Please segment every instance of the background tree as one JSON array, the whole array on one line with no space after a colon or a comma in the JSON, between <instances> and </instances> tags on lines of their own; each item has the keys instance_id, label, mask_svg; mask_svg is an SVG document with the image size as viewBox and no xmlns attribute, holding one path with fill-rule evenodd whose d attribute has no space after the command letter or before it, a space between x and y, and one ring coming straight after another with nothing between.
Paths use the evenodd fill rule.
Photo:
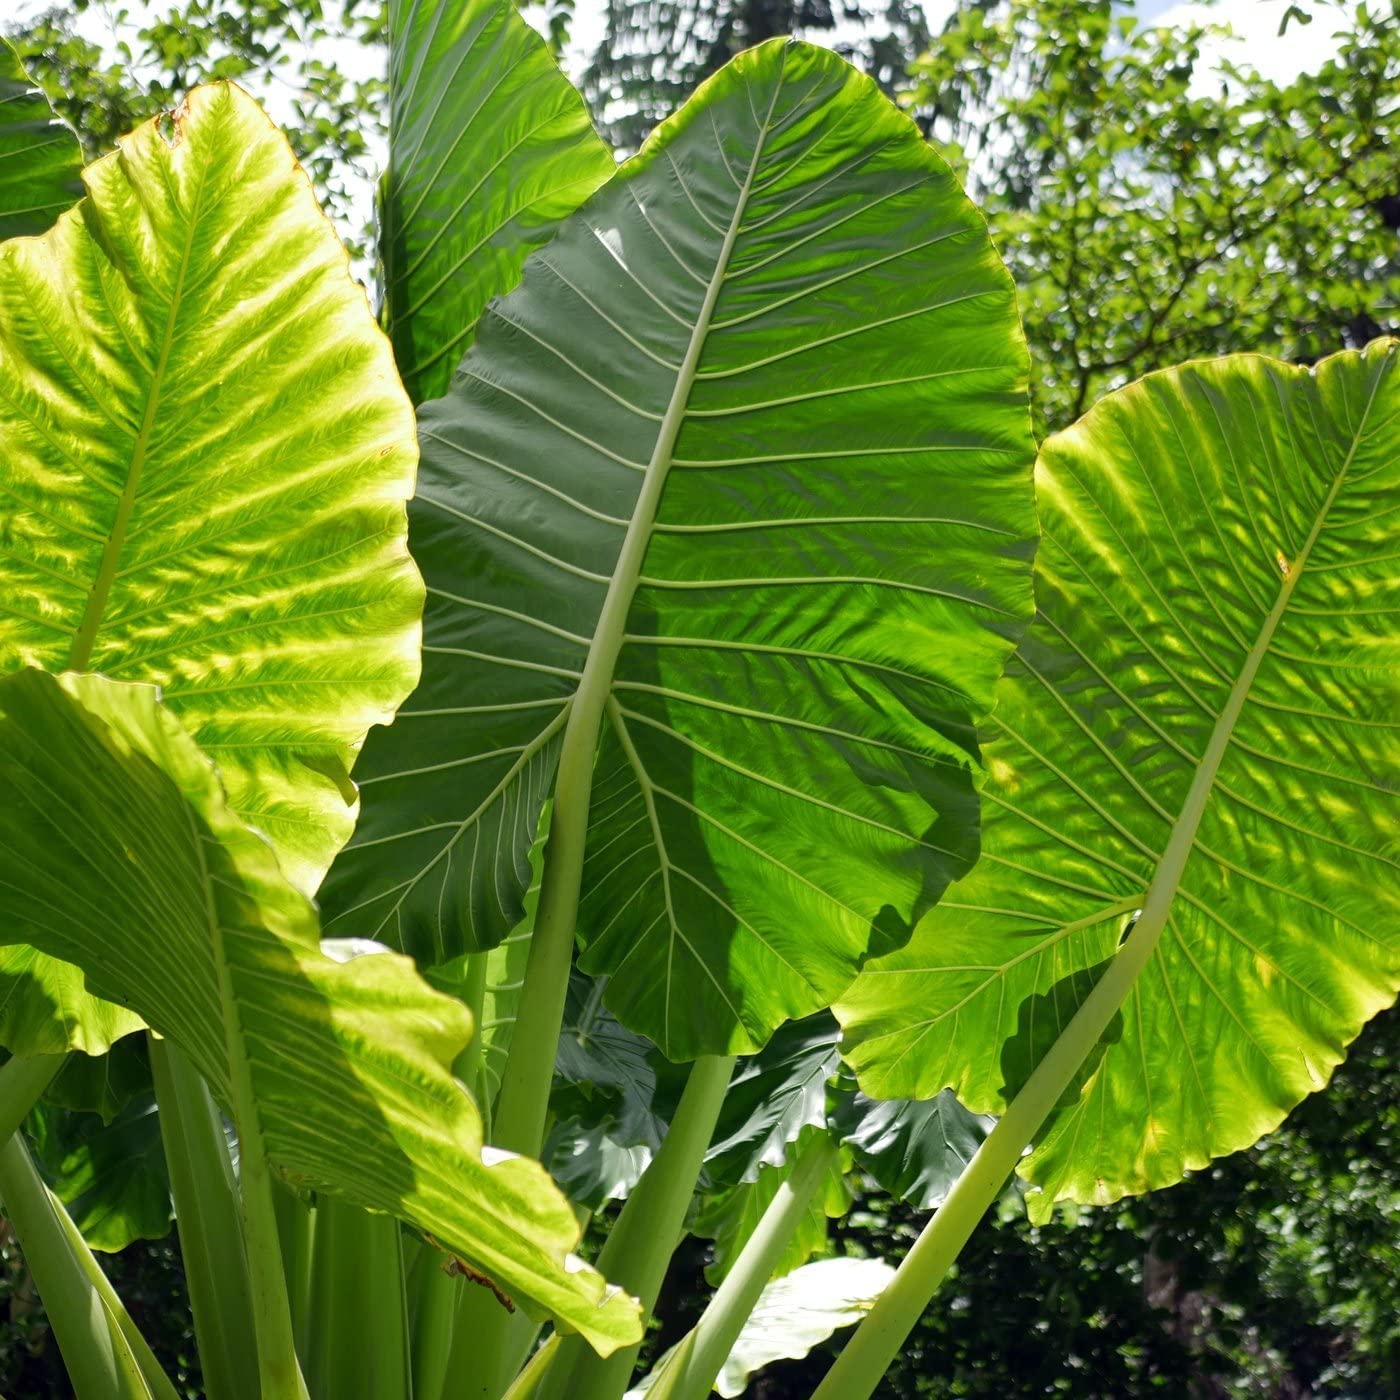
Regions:
<instances>
[{"instance_id":1,"label":"background tree","mask_svg":"<svg viewBox=\"0 0 1400 1400\"><path fill-rule=\"evenodd\" d=\"M237 80L266 101L269 92L291 108L281 115L295 150L354 255L364 254L370 214L364 194L375 176L385 137L387 85L381 73L387 34L385 0L179 0L166 6L118 9L93 0L67 0L1 27L57 111L77 130L89 161L114 147L117 138L154 114L174 107L191 86L225 77ZM110 30L110 42L96 43L78 29L81 16L101 16ZM359 45L379 51L358 76L347 73L346 50Z\"/></svg>"},{"instance_id":2,"label":"background tree","mask_svg":"<svg viewBox=\"0 0 1400 1400\"><path fill-rule=\"evenodd\" d=\"M674 109L686 94L743 49L783 34L797 35L833 48L892 92L903 83L908 65L929 43L930 31L922 5L915 0L887 0L871 5L858 0L606 0L606 29L583 76L584 91L618 146L634 150L652 127Z\"/></svg>"},{"instance_id":3,"label":"background tree","mask_svg":"<svg viewBox=\"0 0 1400 1400\"><path fill-rule=\"evenodd\" d=\"M1340 52L1316 71L1279 84L1228 58L1212 72L1204 59L1218 30L1205 26L1148 27L1110 0L995 0L961 4L930 51L915 63L907 102L933 140L958 164L1021 288L1023 316L1038 368L1033 385L1040 428L1064 427L1109 388L1185 358L1254 350L1304 362L1394 329L1400 299L1400 157L1400 10L1326 5L1317 12L1317 27L1341 25Z\"/></svg>"}]
</instances>

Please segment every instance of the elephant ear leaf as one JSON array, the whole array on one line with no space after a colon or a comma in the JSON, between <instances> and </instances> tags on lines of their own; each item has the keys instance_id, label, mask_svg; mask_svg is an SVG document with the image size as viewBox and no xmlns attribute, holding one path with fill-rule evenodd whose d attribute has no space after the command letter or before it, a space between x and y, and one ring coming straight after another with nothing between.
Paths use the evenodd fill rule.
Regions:
<instances>
[{"instance_id":1,"label":"elephant ear leaf","mask_svg":"<svg viewBox=\"0 0 1400 1400\"><path fill-rule=\"evenodd\" d=\"M0 245L0 486L8 511L0 544L0 674L29 664L160 684L166 701L218 763L235 809L273 841L285 871L303 890L312 890L353 825L356 798L347 773L370 724L387 721L417 679L422 584L406 548L405 500L412 490L417 460L411 408L395 375L391 352L289 147L254 102L232 84L196 89L170 127L149 121L83 173L88 195L43 236ZM0 1040L16 1051L100 1050L134 1024L128 1012L93 1007L77 975L28 949L12 948L3 956Z\"/></svg>"},{"instance_id":2,"label":"elephant ear leaf","mask_svg":"<svg viewBox=\"0 0 1400 1400\"><path fill-rule=\"evenodd\" d=\"M366 748L362 822L323 891L329 931L382 938L432 964L497 942L518 919L538 812L557 788L551 842L585 848L581 917L585 971L608 978L607 1005L673 1059L756 1050L778 1024L828 1006L872 950L898 946L919 914L976 855L972 724L1029 616L1033 517L1026 361L1009 275L947 166L875 85L826 50L776 40L743 54L707 83L525 266L519 287L490 308L448 394L420 411L423 470L410 531L429 583L424 681L396 724ZM556 774L567 730L583 779Z\"/></svg>"},{"instance_id":3,"label":"elephant ear leaf","mask_svg":"<svg viewBox=\"0 0 1400 1400\"><path fill-rule=\"evenodd\" d=\"M1382 342L1302 370L1253 355L1189 364L1112 394L1072 428L1044 443L1037 475L1044 538L1037 564L1038 618L1007 674L989 730L982 859L899 951L870 964L838 1006L853 1066L872 1095L929 1097L948 1084L977 1111L1000 1111L1088 995L1126 937L1145 958L1130 991L1021 1165L1037 1214L1058 1198L1097 1203L1164 1186L1271 1131L1304 1096L1323 1086L1366 1020L1394 1000L1400 981L1398 728L1400 567L1393 530L1400 482L1400 351Z\"/></svg>"},{"instance_id":4,"label":"elephant ear leaf","mask_svg":"<svg viewBox=\"0 0 1400 1400\"><path fill-rule=\"evenodd\" d=\"M390 134L388 163L380 191L380 233L385 321L405 383L415 403L443 394L489 300L514 286L526 255L549 240L560 220L575 210L616 169L612 153L595 131L581 96L559 69L541 36L522 18L512 0L391 0L389 7Z\"/></svg>"},{"instance_id":5,"label":"elephant ear leaf","mask_svg":"<svg viewBox=\"0 0 1400 1400\"><path fill-rule=\"evenodd\" d=\"M337 961L321 950L314 906L282 876L272 848L232 813L209 761L147 687L26 669L0 682L0 756L8 781L0 822L8 862L0 891L0 929L82 969L94 994L132 1009L186 1054L235 1123L245 1161L255 1152L296 1183L405 1220L517 1297L575 1329L602 1353L640 1337L636 1304L571 1255L581 1231L568 1202L536 1161L483 1150L481 1117L450 1068L471 1033L470 1017L459 1002L432 990L405 958L386 952Z\"/></svg>"},{"instance_id":6,"label":"elephant ear leaf","mask_svg":"<svg viewBox=\"0 0 1400 1400\"><path fill-rule=\"evenodd\" d=\"M45 95L33 83L10 41L0 36L0 240L41 233L80 197L82 153L76 134L56 117Z\"/></svg>"},{"instance_id":7,"label":"elephant ear leaf","mask_svg":"<svg viewBox=\"0 0 1400 1400\"><path fill-rule=\"evenodd\" d=\"M148 121L83 173L88 196L42 237L0 246L0 372L8 388L0 404L0 482L9 503L0 605L0 671L32 664L160 684L165 700L219 764L236 810L271 838L291 878L310 890L351 828L355 808L347 771L369 725L387 720L416 679L421 582L407 553L404 501L412 492L416 459L411 409L394 373L391 352L287 142L248 95L224 82L192 91L167 136L160 120Z\"/></svg>"}]
</instances>

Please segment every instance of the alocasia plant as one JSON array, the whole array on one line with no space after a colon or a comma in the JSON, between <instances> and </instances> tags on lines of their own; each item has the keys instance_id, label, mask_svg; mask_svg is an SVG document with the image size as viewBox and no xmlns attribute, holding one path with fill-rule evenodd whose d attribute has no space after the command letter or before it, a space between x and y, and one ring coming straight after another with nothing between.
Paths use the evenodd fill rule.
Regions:
<instances>
[{"instance_id":1,"label":"alocasia plant","mask_svg":"<svg viewBox=\"0 0 1400 1400\"><path fill-rule=\"evenodd\" d=\"M423 461L410 541L428 582L424 680L396 724L366 747L361 825L323 891L329 932L377 937L430 963L491 946L518 920L538 811L555 796L539 911L516 1039L497 1115L500 1142L536 1150L576 921L586 941L585 970L608 974L611 1009L676 1059L755 1048L778 1025L838 996L870 949L900 943L913 919L974 856L969 728L1028 613L1031 510L1024 357L1011 286L976 213L912 125L866 80L824 51L775 41L742 57L711 82L525 264L522 286L488 310L448 395L419 412Z\"/></svg>"},{"instance_id":2,"label":"alocasia plant","mask_svg":"<svg viewBox=\"0 0 1400 1400\"><path fill-rule=\"evenodd\" d=\"M869 1390L955 1252L1013 1166L1041 1191L1031 1209L1043 1213L1058 1198L1094 1203L1172 1184L1187 1170L1251 1144L1325 1081L1360 1028L1400 990L1394 737L1400 661L1391 609L1400 579L1391 523L1400 475L1400 346L1381 342L1303 370L1251 355L1183 366L1116 393L1042 448L1037 474L1043 541L1037 568L1038 618L1003 680L988 745L983 858L901 950L868 966L838 1004L851 1062L870 1092L929 1095L950 1084L971 1107L1006 1115L906 1266L908 1291L883 1302L819 1393L843 1399Z\"/></svg>"},{"instance_id":3,"label":"alocasia plant","mask_svg":"<svg viewBox=\"0 0 1400 1400\"><path fill-rule=\"evenodd\" d=\"M718 1235L711 1304L648 1382L661 1400L692 1400L870 1310L821 1394L866 1394L975 1223L1019 1165L1034 1212L1153 1188L1254 1139L1325 1078L1358 1028L1400 985L1394 928L1395 551L1386 545L1400 447L1393 345L1298 370L1254 358L1191 365L1120 392L1040 450L1039 615L988 710L997 678L1030 618L1034 524L1026 356L1011 285L980 216L909 121L833 54L778 40L740 56L617 168L573 90L508 0L397 0L389 6L391 136L381 199L382 334L284 141L236 87L198 89L174 122L144 125L76 182L76 145L0 52L0 234L39 234L0 245L0 672L3 965L0 1184L81 1398L174 1393L16 1129L70 1051L117 1050L100 1073L71 1056L48 1099L149 1129L153 1083L209 1398L618 1400L680 1234ZM891 1283L882 1261L809 1264L855 1166L935 1219ZM94 1236L121 1183L88 1202L95 1137L54 1176ZM594 1270L573 1256L583 1216L622 1198ZM163 1189L143 1190L130 1220L163 1212ZM149 1065L117 1038L149 1025Z\"/></svg>"}]
</instances>

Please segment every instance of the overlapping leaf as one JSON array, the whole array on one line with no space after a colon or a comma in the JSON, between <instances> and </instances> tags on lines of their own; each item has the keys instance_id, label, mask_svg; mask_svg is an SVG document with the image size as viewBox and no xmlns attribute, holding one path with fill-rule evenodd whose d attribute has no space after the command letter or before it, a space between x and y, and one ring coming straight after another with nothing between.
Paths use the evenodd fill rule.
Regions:
<instances>
[{"instance_id":1,"label":"overlapping leaf","mask_svg":"<svg viewBox=\"0 0 1400 1400\"><path fill-rule=\"evenodd\" d=\"M777 40L743 55L703 88L526 266L520 287L488 312L449 395L420 414L424 469L410 529L429 587L424 681L393 729L375 737L362 767L364 816L324 893L331 931L378 937L433 963L496 941L518 920L530 841L574 706L608 691L580 916L588 971L609 975L609 1005L673 1057L757 1048L776 1024L826 1006L873 948L897 946L918 914L975 854L968 717L986 709L994 680L1028 613L1032 520L1024 354L1010 281L978 217L939 158L871 83L828 52Z\"/></svg>"},{"instance_id":2,"label":"overlapping leaf","mask_svg":"<svg viewBox=\"0 0 1400 1400\"><path fill-rule=\"evenodd\" d=\"M837 1009L851 1043L848 1055L871 1093L929 1095L949 1084L975 1109L999 1110L1081 1003L1153 887L1170 902L1160 939L1121 1010L1022 1170L1045 1189L1038 1210L1057 1197L1097 1202L1164 1185L1271 1130L1303 1096L1321 1087L1366 1019L1393 1000L1400 985L1400 794L1396 780L1400 725L1400 558L1394 543L1400 472L1400 350L1391 342L1301 370L1255 356L1190 364L1117 393L1043 447L1038 476L1044 537L1036 576L1040 616L1008 672L991 725L982 862L922 924L908 947L867 967Z\"/></svg>"},{"instance_id":3,"label":"overlapping leaf","mask_svg":"<svg viewBox=\"0 0 1400 1400\"><path fill-rule=\"evenodd\" d=\"M789 1146L805 1127L823 1125L827 1122L827 1082L838 1069L840 1029L828 1011L780 1027L760 1053L740 1064L732 1076L705 1161L707 1174L714 1182L728 1186L756 1180L762 1166L780 1166L786 1161Z\"/></svg>"},{"instance_id":4,"label":"overlapping leaf","mask_svg":"<svg viewBox=\"0 0 1400 1400\"><path fill-rule=\"evenodd\" d=\"M413 488L415 453L410 406L396 379L389 347L347 271L346 256L286 143L250 97L228 83L194 90L170 129L149 121L84 173L88 197L43 237L0 247L0 488L6 507L0 534L0 672L22 665L97 670L120 679L153 681L221 768L236 810L268 835L296 883L311 889L352 826L354 796L346 774L368 726L388 719L415 679L421 586L405 546L404 501Z\"/></svg>"},{"instance_id":5,"label":"overlapping leaf","mask_svg":"<svg viewBox=\"0 0 1400 1400\"><path fill-rule=\"evenodd\" d=\"M75 133L56 118L44 94L32 83L11 43L0 36L0 240L41 233L81 196L81 149Z\"/></svg>"},{"instance_id":6,"label":"overlapping leaf","mask_svg":"<svg viewBox=\"0 0 1400 1400\"><path fill-rule=\"evenodd\" d=\"M384 282L384 317L405 383L416 403L444 392L488 300L515 285L525 256L548 240L560 220L573 212L615 169L611 152L594 130L581 96L561 73L540 35L523 20L511 0L389 0L390 143L380 202L380 251Z\"/></svg>"},{"instance_id":7,"label":"overlapping leaf","mask_svg":"<svg viewBox=\"0 0 1400 1400\"><path fill-rule=\"evenodd\" d=\"M637 1305L570 1254L580 1234L571 1207L538 1163L515 1157L484 1158L479 1115L449 1068L471 1032L461 1004L430 989L406 959L385 952L338 963L321 951L314 908L281 874L271 848L232 814L209 762L147 687L25 670L0 682L0 759L10 783L0 808L0 836L9 854L0 886L0 928L82 968L95 995L132 1008L185 1053L235 1120L242 1142L256 1133L270 1159L293 1181L405 1219L497 1281L503 1289L550 1311L604 1352L638 1338ZM253 1106L239 1114L232 1085L245 1084Z\"/></svg>"}]
</instances>

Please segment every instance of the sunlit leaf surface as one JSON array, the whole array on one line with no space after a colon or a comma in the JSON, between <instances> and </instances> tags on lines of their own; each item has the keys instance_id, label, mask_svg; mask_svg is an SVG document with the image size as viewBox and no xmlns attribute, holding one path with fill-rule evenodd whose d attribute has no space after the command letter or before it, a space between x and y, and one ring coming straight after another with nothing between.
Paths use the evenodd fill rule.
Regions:
<instances>
[{"instance_id":1,"label":"sunlit leaf surface","mask_svg":"<svg viewBox=\"0 0 1400 1400\"><path fill-rule=\"evenodd\" d=\"M1044 446L1037 475L1044 538L1037 566L1038 619L1008 672L989 731L981 863L920 926L908 947L869 966L838 1007L862 1084L873 1094L929 1096L948 1084L975 1110L999 1111L1048 1048L1113 955L1177 831L1189 843L1161 938L1120 1013L1052 1118L1022 1173L1044 1188L1037 1210L1060 1198L1097 1202L1166 1185L1272 1130L1301 1098L1323 1085L1366 1020L1393 1000L1400 982L1400 809L1396 781L1400 719L1400 557L1394 542L1400 471L1400 355L1392 342L1304 369L1253 356L1190 364L1120 391ZM1201 772L1199 824L1185 799Z\"/></svg>"},{"instance_id":2,"label":"sunlit leaf surface","mask_svg":"<svg viewBox=\"0 0 1400 1400\"><path fill-rule=\"evenodd\" d=\"M416 679L421 584L407 551L403 500L412 490L416 457L410 407L394 373L391 353L286 142L246 93L223 83L196 90L170 126L150 121L84 173L88 196L42 237L0 245L0 648L0 673L27 664L154 682L219 766L236 810L273 840L285 871L311 890L353 825L355 794L346 775L368 726L387 719ZM94 1006L77 973L25 948L0 955L0 1043L30 1053L76 1048L96 1052L137 1024L128 1011Z\"/></svg>"},{"instance_id":3,"label":"sunlit leaf surface","mask_svg":"<svg viewBox=\"0 0 1400 1400\"><path fill-rule=\"evenodd\" d=\"M189 1056L245 1140L256 1133L270 1159L293 1183L404 1218L521 1299L551 1312L605 1352L639 1337L636 1304L571 1255L581 1233L571 1207L537 1162L483 1150L480 1115L450 1067L470 1035L470 1018L459 1002L432 990L406 959L386 952L337 961L322 952L314 907L280 873L272 848L230 810L213 768L148 687L26 670L0 681L0 762L9 780L0 812L0 837L9 853L0 892L0 929L82 968L95 995L130 1007Z\"/></svg>"}]
</instances>

